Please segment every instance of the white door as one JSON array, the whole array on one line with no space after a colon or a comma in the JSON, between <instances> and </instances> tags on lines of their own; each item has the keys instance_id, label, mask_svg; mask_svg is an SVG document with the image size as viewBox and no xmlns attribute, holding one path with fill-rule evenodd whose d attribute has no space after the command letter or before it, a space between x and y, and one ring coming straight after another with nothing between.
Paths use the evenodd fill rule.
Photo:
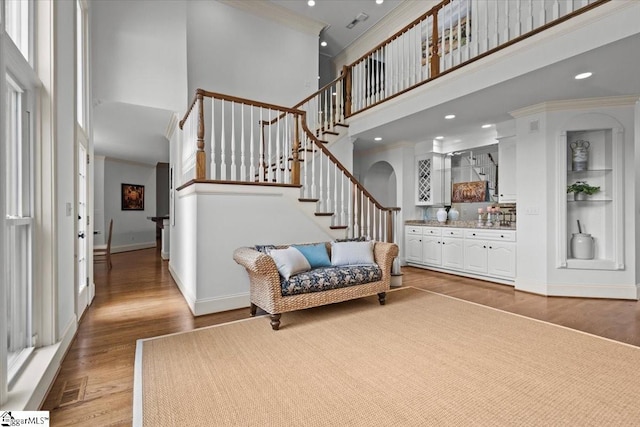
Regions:
<instances>
[{"instance_id":1,"label":"white door","mask_svg":"<svg viewBox=\"0 0 640 427\"><path fill-rule=\"evenodd\" d=\"M76 248L77 270L77 314L79 319L88 305L90 299L88 278L87 255L88 242L89 238L88 233L87 184L87 165L88 159L86 147L82 138L78 138L76 187L77 191L77 241Z\"/></svg>"},{"instance_id":2,"label":"white door","mask_svg":"<svg viewBox=\"0 0 640 427\"><path fill-rule=\"evenodd\" d=\"M410 234L406 233L405 236L406 259L409 261L421 263L422 261L422 235Z\"/></svg>"},{"instance_id":3,"label":"white door","mask_svg":"<svg viewBox=\"0 0 640 427\"><path fill-rule=\"evenodd\" d=\"M441 266L441 261L442 251L440 242L442 237L423 236L423 260L425 264L436 266Z\"/></svg>"}]
</instances>

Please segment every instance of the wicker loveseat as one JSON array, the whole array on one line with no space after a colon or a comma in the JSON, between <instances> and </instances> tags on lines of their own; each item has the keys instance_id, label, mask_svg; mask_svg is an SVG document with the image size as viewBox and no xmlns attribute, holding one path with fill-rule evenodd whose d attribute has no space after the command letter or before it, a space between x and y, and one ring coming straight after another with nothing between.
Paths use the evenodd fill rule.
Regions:
<instances>
[{"instance_id":1,"label":"wicker loveseat","mask_svg":"<svg viewBox=\"0 0 640 427\"><path fill-rule=\"evenodd\" d=\"M243 247L235 250L233 257L236 262L245 267L250 279L251 316L255 315L258 307L270 314L272 328L277 331L280 326L280 318L283 313L377 294L381 306L385 303L386 292L390 287L392 261L398 254L398 245L391 243L373 242L373 256L375 265L362 265L330 266L313 269L307 272L291 276L288 280L281 276L273 258L258 247ZM271 246L277 249L289 248L289 245ZM330 256L331 244L326 242L326 249Z\"/></svg>"}]
</instances>

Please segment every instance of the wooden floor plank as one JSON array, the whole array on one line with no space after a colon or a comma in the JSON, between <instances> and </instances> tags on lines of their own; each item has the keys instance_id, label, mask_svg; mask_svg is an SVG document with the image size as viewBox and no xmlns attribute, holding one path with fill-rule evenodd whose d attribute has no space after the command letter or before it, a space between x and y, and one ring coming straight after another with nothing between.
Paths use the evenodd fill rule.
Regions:
<instances>
[{"instance_id":1,"label":"wooden floor plank","mask_svg":"<svg viewBox=\"0 0 640 427\"><path fill-rule=\"evenodd\" d=\"M51 424L57 426L110 426L131 425L134 353L137 339L190 330L249 317L249 309L237 310L194 318L168 271L167 262L161 260L159 250L150 249L113 255L113 270L97 265L95 271L96 297L81 321L76 337L63 362L59 373L41 409L51 411ZM517 291L508 286L405 266L403 270L403 285L418 287L530 317L551 322L631 344L640 346L640 304L635 301L554 297L545 297ZM55 406L64 383L87 376L83 400L60 407Z\"/></svg>"}]
</instances>

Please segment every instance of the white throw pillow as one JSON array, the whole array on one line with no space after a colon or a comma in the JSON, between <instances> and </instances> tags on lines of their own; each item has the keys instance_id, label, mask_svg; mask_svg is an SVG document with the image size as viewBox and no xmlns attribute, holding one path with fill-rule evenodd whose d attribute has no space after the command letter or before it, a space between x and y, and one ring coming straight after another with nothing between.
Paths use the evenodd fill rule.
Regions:
<instances>
[{"instance_id":1,"label":"white throw pillow","mask_svg":"<svg viewBox=\"0 0 640 427\"><path fill-rule=\"evenodd\" d=\"M365 241L363 242L331 242L331 262L332 266L351 265L375 264L374 255L373 253L374 241Z\"/></svg>"},{"instance_id":2,"label":"white throw pillow","mask_svg":"<svg viewBox=\"0 0 640 427\"><path fill-rule=\"evenodd\" d=\"M289 247L285 249L275 249L270 251L269 254L274 261L281 276L288 280L293 275L302 272L309 271L311 268L309 263L303 254L297 249L293 247Z\"/></svg>"}]
</instances>

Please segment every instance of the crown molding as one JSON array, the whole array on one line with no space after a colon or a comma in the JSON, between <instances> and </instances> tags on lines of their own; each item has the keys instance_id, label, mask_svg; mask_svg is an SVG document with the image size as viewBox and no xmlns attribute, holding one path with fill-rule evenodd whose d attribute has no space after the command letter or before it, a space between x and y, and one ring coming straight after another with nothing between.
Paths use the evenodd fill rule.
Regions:
<instances>
[{"instance_id":1,"label":"crown molding","mask_svg":"<svg viewBox=\"0 0 640 427\"><path fill-rule=\"evenodd\" d=\"M317 21L296 13L288 9L268 1L249 1L227 0L217 0L221 3L243 11L248 12L260 17L271 20L297 31L310 34L315 36L319 36L320 32L328 23Z\"/></svg>"},{"instance_id":2,"label":"crown molding","mask_svg":"<svg viewBox=\"0 0 640 427\"><path fill-rule=\"evenodd\" d=\"M640 94L630 95L610 97L589 98L569 100L550 101L537 104L513 111L509 113L513 118L518 118L546 112L552 112L556 111L605 108L631 106L636 104L640 99Z\"/></svg>"}]
</instances>

